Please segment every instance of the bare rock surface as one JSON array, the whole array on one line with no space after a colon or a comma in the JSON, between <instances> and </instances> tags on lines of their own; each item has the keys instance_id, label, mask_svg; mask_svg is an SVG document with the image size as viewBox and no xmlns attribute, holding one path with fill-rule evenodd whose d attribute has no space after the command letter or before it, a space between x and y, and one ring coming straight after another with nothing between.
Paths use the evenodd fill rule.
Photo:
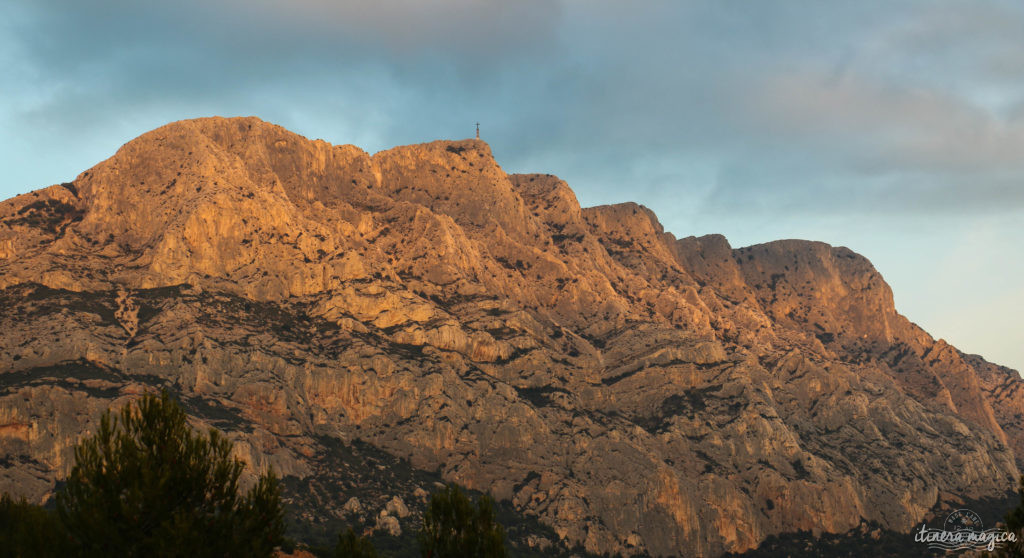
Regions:
<instances>
[{"instance_id":1,"label":"bare rock surface","mask_svg":"<svg viewBox=\"0 0 1024 558\"><path fill-rule=\"evenodd\" d=\"M177 392L196 424L226 431L253 473L271 467L281 475L302 520L328 521L354 514L394 534L415 532L431 483L450 480L494 496L502 505L550 530L518 537L534 548L577 544L594 553L712 556L754 548L769 535L801 530L843 533L868 521L906 532L943 498L996 499L1015 487L1024 450L1024 393L1019 375L933 338L896 312L889 287L866 259L845 248L792 239L734 250L721 235L677 239L664 230L651 210L633 203L582 209L568 185L551 175L506 175L482 141L440 141L369 154L355 147L311 141L252 117L179 121L143 135L74 180L0 202L0 483L0 489L43 502L71 467L73 444L94 428L101 413L149 390L167 387Z\"/></svg>"}]
</instances>

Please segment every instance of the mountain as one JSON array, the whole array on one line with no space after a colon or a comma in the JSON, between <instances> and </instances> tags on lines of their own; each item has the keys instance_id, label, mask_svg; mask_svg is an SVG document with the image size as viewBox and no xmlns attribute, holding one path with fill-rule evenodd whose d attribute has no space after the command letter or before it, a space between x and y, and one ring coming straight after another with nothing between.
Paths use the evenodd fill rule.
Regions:
<instances>
[{"instance_id":1,"label":"mountain","mask_svg":"<svg viewBox=\"0 0 1024 558\"><path fill-rule=\"evenodd\" d=\"M735 249L721 235L675 239L649 209L633 203L581 208L568 184L549 174L507 175L480 140L439 141L368 154L358 148L311 141L255 118L208 118L173 123L141 136L74 180L0 202L0 490L44 502L70 467L75 442L94 428L102 411L160 386L180 396L196 424L224 429L255 472L270 466L284 476L296 528L327 531L340 522L377 525L408 538L434 482L453 481L494 496L517 525L510 534L519 547L545 551L576 545L595 553L714 556L753 548L770 536L800 531L843 533L869 523L908 533L938 503L1002 498L1015 487L1024 455L1024 384L1017 373L938 341L895 311L891 290L867 259L845 248L794 239Z\"/></svg>"}]
</instances>

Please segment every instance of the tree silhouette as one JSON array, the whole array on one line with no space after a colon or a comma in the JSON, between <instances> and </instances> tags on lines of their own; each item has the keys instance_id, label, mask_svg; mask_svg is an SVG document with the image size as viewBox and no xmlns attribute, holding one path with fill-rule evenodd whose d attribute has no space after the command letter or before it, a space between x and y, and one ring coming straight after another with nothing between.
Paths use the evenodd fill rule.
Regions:
<instances>
[{"instance_id":1,"label":"tree silhouette","mask_svg":"<svg viewBox=\"0 0 1024 558\"><path fill-rule=\"evenodd\" d=\"M364 537L358 536L350 526L345 533L339 535L339 539L334 552L334 558L377 558L378 555L375 548L371 542Z\"/></svg>"},{"instance_id":2,"label":"tree silhouette","mask_svg":"<svg viewBox=\"0 0 1024 558\"><path fill-rule=\"evenodd\" d=\"M30 504L23 499L15 501L9 494L3 494L0 498L0 558L34 558L63 557L67 555L70 549L70 543L56 514L39 506Z\"/></svg>"},{"instance_id":3,"label":"tree silhouette","mask_svg":"<svg viewBox=\"0 0 1024 558\"><path fill-rule=\"evenodd\" d=\"M450 558L503 557L507 555L504 543L504 531L501 525L496 522L493 499L484 494L475 506L457 485L450 485L433 495L427 510L424 514L424 524L418 538L421 554L424 558Z\"/></svg>"},{"instance_id":4,"label":"tree silhouette","mask_svg":"<svg viewBox=\"0 0 1024 558\"><path fill-rule=\"evenodd\" d=\"M1024 475L1019 480L1018 490L1021 500L1017 507L1010 511L1006 516L1006 529L1016 535L1016 541L1008 543L996 552L996 556L1003 557L1024 557Z\"/></svg>"},{"instance_id":5,"label":"tree silhouette","mask_svg":"<svg viewBox=\"0 0 1024 558\"><path fill-rule=\"evenodd\" d=\"M192 430L181 407L165 391L159 395L146 395L135 405L127 405L115 415L108 410L102 417L98 431L75 447L75 464L63 490L57 494L57 511L79 554L87 556L188 556L192 558L206 556L270 556L283 539L284 523L277 479L272 472L262 475L244 497L239 494L239 479L245 464L231 455L231 443L213 428L204 436Z\"/></svg>"}]
</instances>

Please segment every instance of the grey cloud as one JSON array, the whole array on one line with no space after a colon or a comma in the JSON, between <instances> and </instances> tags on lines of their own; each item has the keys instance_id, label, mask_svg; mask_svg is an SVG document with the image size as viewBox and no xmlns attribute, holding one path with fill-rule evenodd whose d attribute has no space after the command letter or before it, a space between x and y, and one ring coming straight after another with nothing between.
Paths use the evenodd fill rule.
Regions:
<instances>
[{"instance_id":1,"label":"grey cloud","mask_svg":"<svg viewBox=\"0 0 1024 558\"><path fill-rule=\"evenodd\" d=\"M158 4L98 0L87 5L67 0L21 2L9 42L19 49L15 67L37 77L14 85L4 121L35 134L64 133L86 140L116 121L152 126L163 121L212 113L255 114L312 135L374 149L437 137L470 135L472 121L483 121L485 134L510 170L553 171L592 191L591 198L609 202L639 189L685 196L713 211L828 211L840 202L851 210L865 210L902 180L912 192L900 210L959 210L962 206L1006 207L1005 191L1023 169L1015 160L1024 136L1020 122L977 101L987 87L1013 97L1014 85L998 74L988 78L977 66L1006 64L1015 31L1024 21L1009 4L990 4L953 19L932 2L834 4L793 2L731 4L719 2L484 2L461 0L371 2L198 0ZM695 158L702 161L702 184L688 183L692 169L677 173L662 170ZM951 35L957 54L934 52ZM930 183L932 205L913 202Z\"/></svg>"},{"instance_id":2,"label":"grey cloud","mask_svg":"<svg viewBox=\"0 0 1024 558\"><path fill-rule=\"evenodd\" d=\"M939 247L958 242L958 230L988 223L1008 247L1021 243L1020 215L1024 214L1024 163L1016 160L1024 145L1024 13L1016 0L971 3L937 0L840 2L775 1L771 2L568 0L351 0L130 2L117 0L10 0L0 3L0 169L0 198L69 178L112 153L124 141L171 120L208 115L257 115L303 134L374 150L400 144L471 135L476 120L506 170L552 172L568 180L584 205L634 200L653 207L669 230L681 235L722 232L738 245L796 236L846 244L892 266L892 279L919 309L938 307L914 285L926 283L942 294L957 290L938 279L921 280L918 265L899 265L911 250L923 262ZM990 269L1006 269L1002 250L984 256ZM981 285L991 270L969 276Z\"/></svg>"},{"instance_id":3,"label":"grey cloud","mask_svg":"<svg viewBox=\"0 0 1024 558\"><path fill-rule=\"evenodd\" d=\"M317 33L329 36L346 35L363 44L369 43L387 51L405 55L441 51L456 59L482 56L505 58L514 52L531 50L548 42L553 36L560 19L560 4L553 0L525 0L513 2L483 2L476 0L357 0L346 2L327 0L300 0L284 3L267 0L224 0L215 4L226 14L244 13L257 22L274 26L287 25L305 34Z\"/></svg>"},{"instance_id":4,"label":"grey cloud","mask_svg":"<svg viewBox=\"0 0 1024 558\"><path fill-rule=\"evenodd\" d=\"M820 76L799 74L773 77L761 87L761 94L750 108L749 121L769 129L790 140L805 144L823 137L832 137L849 152L848 156L856 166L876 164L883 167L951 172L965 172L998 169L1024 170L1019 154L1024 146L1024 123L1004 121L962 99L931 90L896 88L862 81L859 76L849 76L835 83Z\"/></svg>"}]
</instances>

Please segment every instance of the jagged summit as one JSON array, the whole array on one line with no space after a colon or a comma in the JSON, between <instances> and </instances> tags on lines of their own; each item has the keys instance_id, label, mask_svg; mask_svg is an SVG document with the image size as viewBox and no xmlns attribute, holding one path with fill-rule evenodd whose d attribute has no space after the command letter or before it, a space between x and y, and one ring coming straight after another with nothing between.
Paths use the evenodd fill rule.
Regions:
<instances>
[{"instance_id":1,"label":"jagged summit","mask_svg":"<svg viewBox=\"0 0 1024 558\"><path fill-rule=\"evenodd\" d=\"M592 552L709 555L754 547L768 535L797 530L847 531L865 519L906 531L944 500L997 498L1015 486L1024 449L1024 390L1017 374L935 340L894 310L891 290L868 260L845 248L793 239L735 249L720 235L678 238L666 232L651 209L632 203L582 208L568 183L548 174L506 174L482 140L437 141L369 154L357 147L310 140L253 117L188 119L147 132L68 184L54 185L0 203L0 417L0 489L41 500L67 471L73 441L108 407L158 385L177 391L196 420L227 430L254 468L275 467L308 521L338 521L349 498L358 495L364 520L372 522L395 493L421 486L432 471L494 497L553 530L513 536L524 546L579 542ZM354 447L373 454L386 474L354 470Z\"/></svg>"}]
</instances>

